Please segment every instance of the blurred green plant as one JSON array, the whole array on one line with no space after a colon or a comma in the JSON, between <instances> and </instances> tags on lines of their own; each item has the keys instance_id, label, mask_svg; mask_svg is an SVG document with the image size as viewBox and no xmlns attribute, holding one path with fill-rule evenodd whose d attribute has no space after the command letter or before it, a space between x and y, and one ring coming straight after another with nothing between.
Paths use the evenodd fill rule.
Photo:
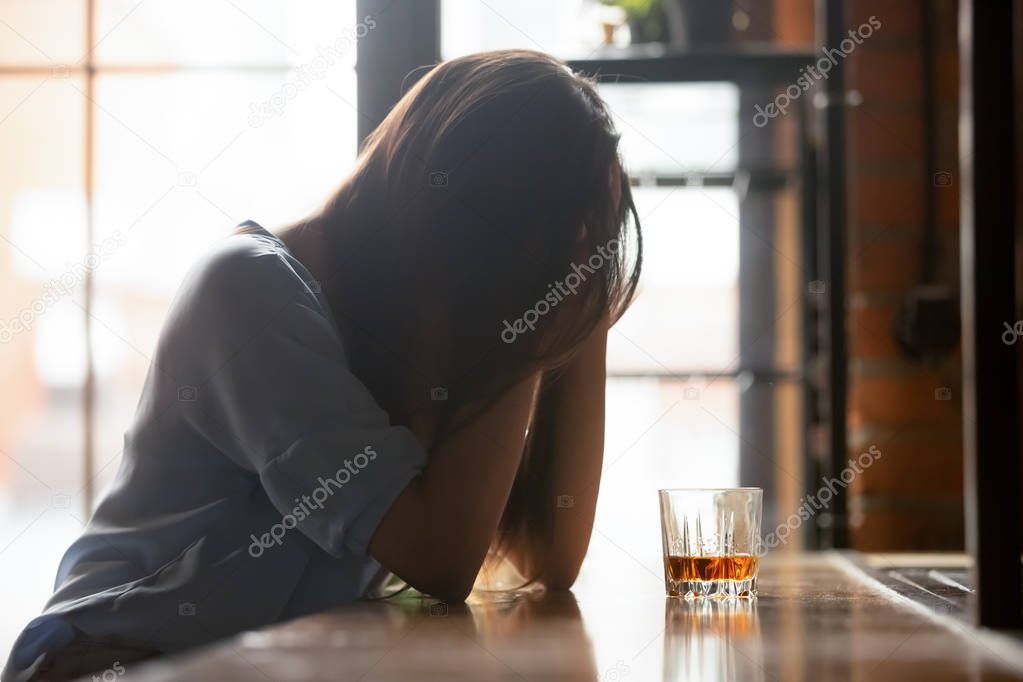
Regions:
<instances>
[{"instance_id":1,"label":"blurred green plant","mask_svg":"<svg viewBox=\"0 0 1023 682\"><path fill-rule=\"evenodd\" d=\"M658 42L668 42L668 26L663 4L664 0L600 0L604 5L620 7L625 12L630 30L633 43Z\"/></svg>"}]
</instances>

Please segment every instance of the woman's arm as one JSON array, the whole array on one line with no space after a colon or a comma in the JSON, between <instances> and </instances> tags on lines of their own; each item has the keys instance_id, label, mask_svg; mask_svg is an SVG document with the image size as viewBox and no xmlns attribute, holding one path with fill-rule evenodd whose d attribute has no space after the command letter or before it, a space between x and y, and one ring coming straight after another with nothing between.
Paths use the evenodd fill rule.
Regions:
<instances>
[{"instance_id":1,"label":"woman's arm","mask_svg":"<svg viewBox=\"0 0 1023 682\"><path fill-rule=\"evenodd\" d=\"M508 557L523 576L535 576L540 560L543 567L537 580L551 590L568 590L575 580L587 551L592 531L603 460L605 407L606 357L608 325L606 318L598 326L567 365L559 370L559 378L549 387L551 404L551 490L555 500L534 500L533 504L553 504L551 544L542 559L534 545L538 538L517 538L518 544L509 548Z\"/></svg>"},{"instance_id":2,"label":"woman's arm","mask_svg":"<svg viewBox=\"0 0 1023 682\"><path fill-rule=\"evenodd\" d=\"M523 453L526 428L536 395L539 378L537 373L509 389L488 410L454 433L432 452L423 475L411 483L398 497L383 518L372 538L369 547L370 554L382 565L419 590L450 601L462 601L470 592L499 522Z\"/></svg>"}]
</instances>

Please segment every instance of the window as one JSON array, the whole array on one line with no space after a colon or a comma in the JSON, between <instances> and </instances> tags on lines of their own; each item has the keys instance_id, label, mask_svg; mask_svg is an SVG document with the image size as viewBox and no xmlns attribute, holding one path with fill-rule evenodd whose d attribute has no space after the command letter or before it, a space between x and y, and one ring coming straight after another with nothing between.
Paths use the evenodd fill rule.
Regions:
<instances>
[{"instance_id":1,"label":"window","mask_svg":"<svg viewBox=\"0 0 1023 682\"><path fill-rule=\"evenodd\" d=\"M356 153L354 49L357 32L354 0L308 0L300 12L272 0L95 0L90 18L85 0L6 0L0 6L0 208L0 480L0 571L5 577L0 596L5 605L0 636L8 645L49 596L59 556L84 525L87 491L101 492L117 472L124 431L130 423L164 314L186 268L213 243L249 217L273 229L298 219L318 207L347 171ZM90 482L83 466L84 384L89 368L95 378L95 404L90 420L94 446ZM91 296L86 290L86 271L93 278Z\"/></svg>"}]
</instances>

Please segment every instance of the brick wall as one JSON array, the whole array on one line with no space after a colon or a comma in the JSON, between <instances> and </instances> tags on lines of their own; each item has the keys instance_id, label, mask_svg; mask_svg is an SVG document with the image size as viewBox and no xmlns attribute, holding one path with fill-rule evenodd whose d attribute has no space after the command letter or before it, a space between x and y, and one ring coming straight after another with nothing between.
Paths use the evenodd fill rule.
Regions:
<instances>
[{"instance_id":1,"label":"brick wall","mask_svg":"<svg viewBox=\"0 0 1023 682\"><path fill-rule=\"evenodd\" d=\"M853 547L864 550L956 549L963 546L961 387L960 357L955 354L936 367L921 367L901 357L889 332L901 299L916 282L920 268L919 245L924 216L923 124L919 0L849 0L846 23L851 30L874 15L882 26L847 58L847 87L860 95L862 102L847 109L848 181L848 284L849 388L848 420L850 457L877 445L883 458L857 477L849 487ZM952 174L952 185L938 187L937 218L942 236L938 280L958 289L957 101L958 97L957 0L925 0L935 7L937 57L930 65L936 76L935 98L940 144L937 161L940 169ZM806 0L774 0L775 34L779 43L805 46L813 37L812 1Z\"/></svg>"},{"instance_id":2,"label":"brick wall","mask_svg":"<svg viewBox=\"0 0 1023 682\"><path fill-rule=\"evenodd\" d=\"M848 23L853 27L874 14L883 26L848 58L848 87L859 92L863 102L848 113L849 170L848 265L850 362L849 439L851 455L875 445L884 453L881 461L858 477L849 488L853 546L864 550L960 548L963 542L961 397L961 371L959 354L952 355L937 367L922 367L902 358L891 339L890 327L900 301L919 276L919 245L923 224L926 195L923 161L922 57L920 47L919 0L858 0L849 3ZM935 75L935 110L931 115L938 123L938 168L952 175L952 185L938 184L936 202L941 247L938 281L958 289L958 250L957 115L958 99L957 2L953 0L924 0L934 6L936 58L927 65Z\"/></svg>"}]
</instances>

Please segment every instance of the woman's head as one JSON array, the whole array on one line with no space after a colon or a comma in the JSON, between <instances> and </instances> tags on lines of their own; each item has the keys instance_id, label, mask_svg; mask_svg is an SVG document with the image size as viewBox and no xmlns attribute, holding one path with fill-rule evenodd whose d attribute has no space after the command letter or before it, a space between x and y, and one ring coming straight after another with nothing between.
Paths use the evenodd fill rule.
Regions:
<instances>
[{"instance_id":1,"label":"woman's head","mask_svg":"<svg viewBox=\"0 0 1023 682\"><path fill-rule=\"evenodd\" d=\"M312 224L322 229L326 245L324 287L344 328L352 368L397 420L432 404L442 387L448 417L461 407L485 404L506 386L530 372L560 364L604 316L618 317L635 291L641 259L640 234L627 177L620 164L613 121L593 85L551 57L532 51L510 50L471 55L438 64L410 88L364 144L354 172ZM634 232L627 230L631 214Z\"/></svg>"}]
</instances>

